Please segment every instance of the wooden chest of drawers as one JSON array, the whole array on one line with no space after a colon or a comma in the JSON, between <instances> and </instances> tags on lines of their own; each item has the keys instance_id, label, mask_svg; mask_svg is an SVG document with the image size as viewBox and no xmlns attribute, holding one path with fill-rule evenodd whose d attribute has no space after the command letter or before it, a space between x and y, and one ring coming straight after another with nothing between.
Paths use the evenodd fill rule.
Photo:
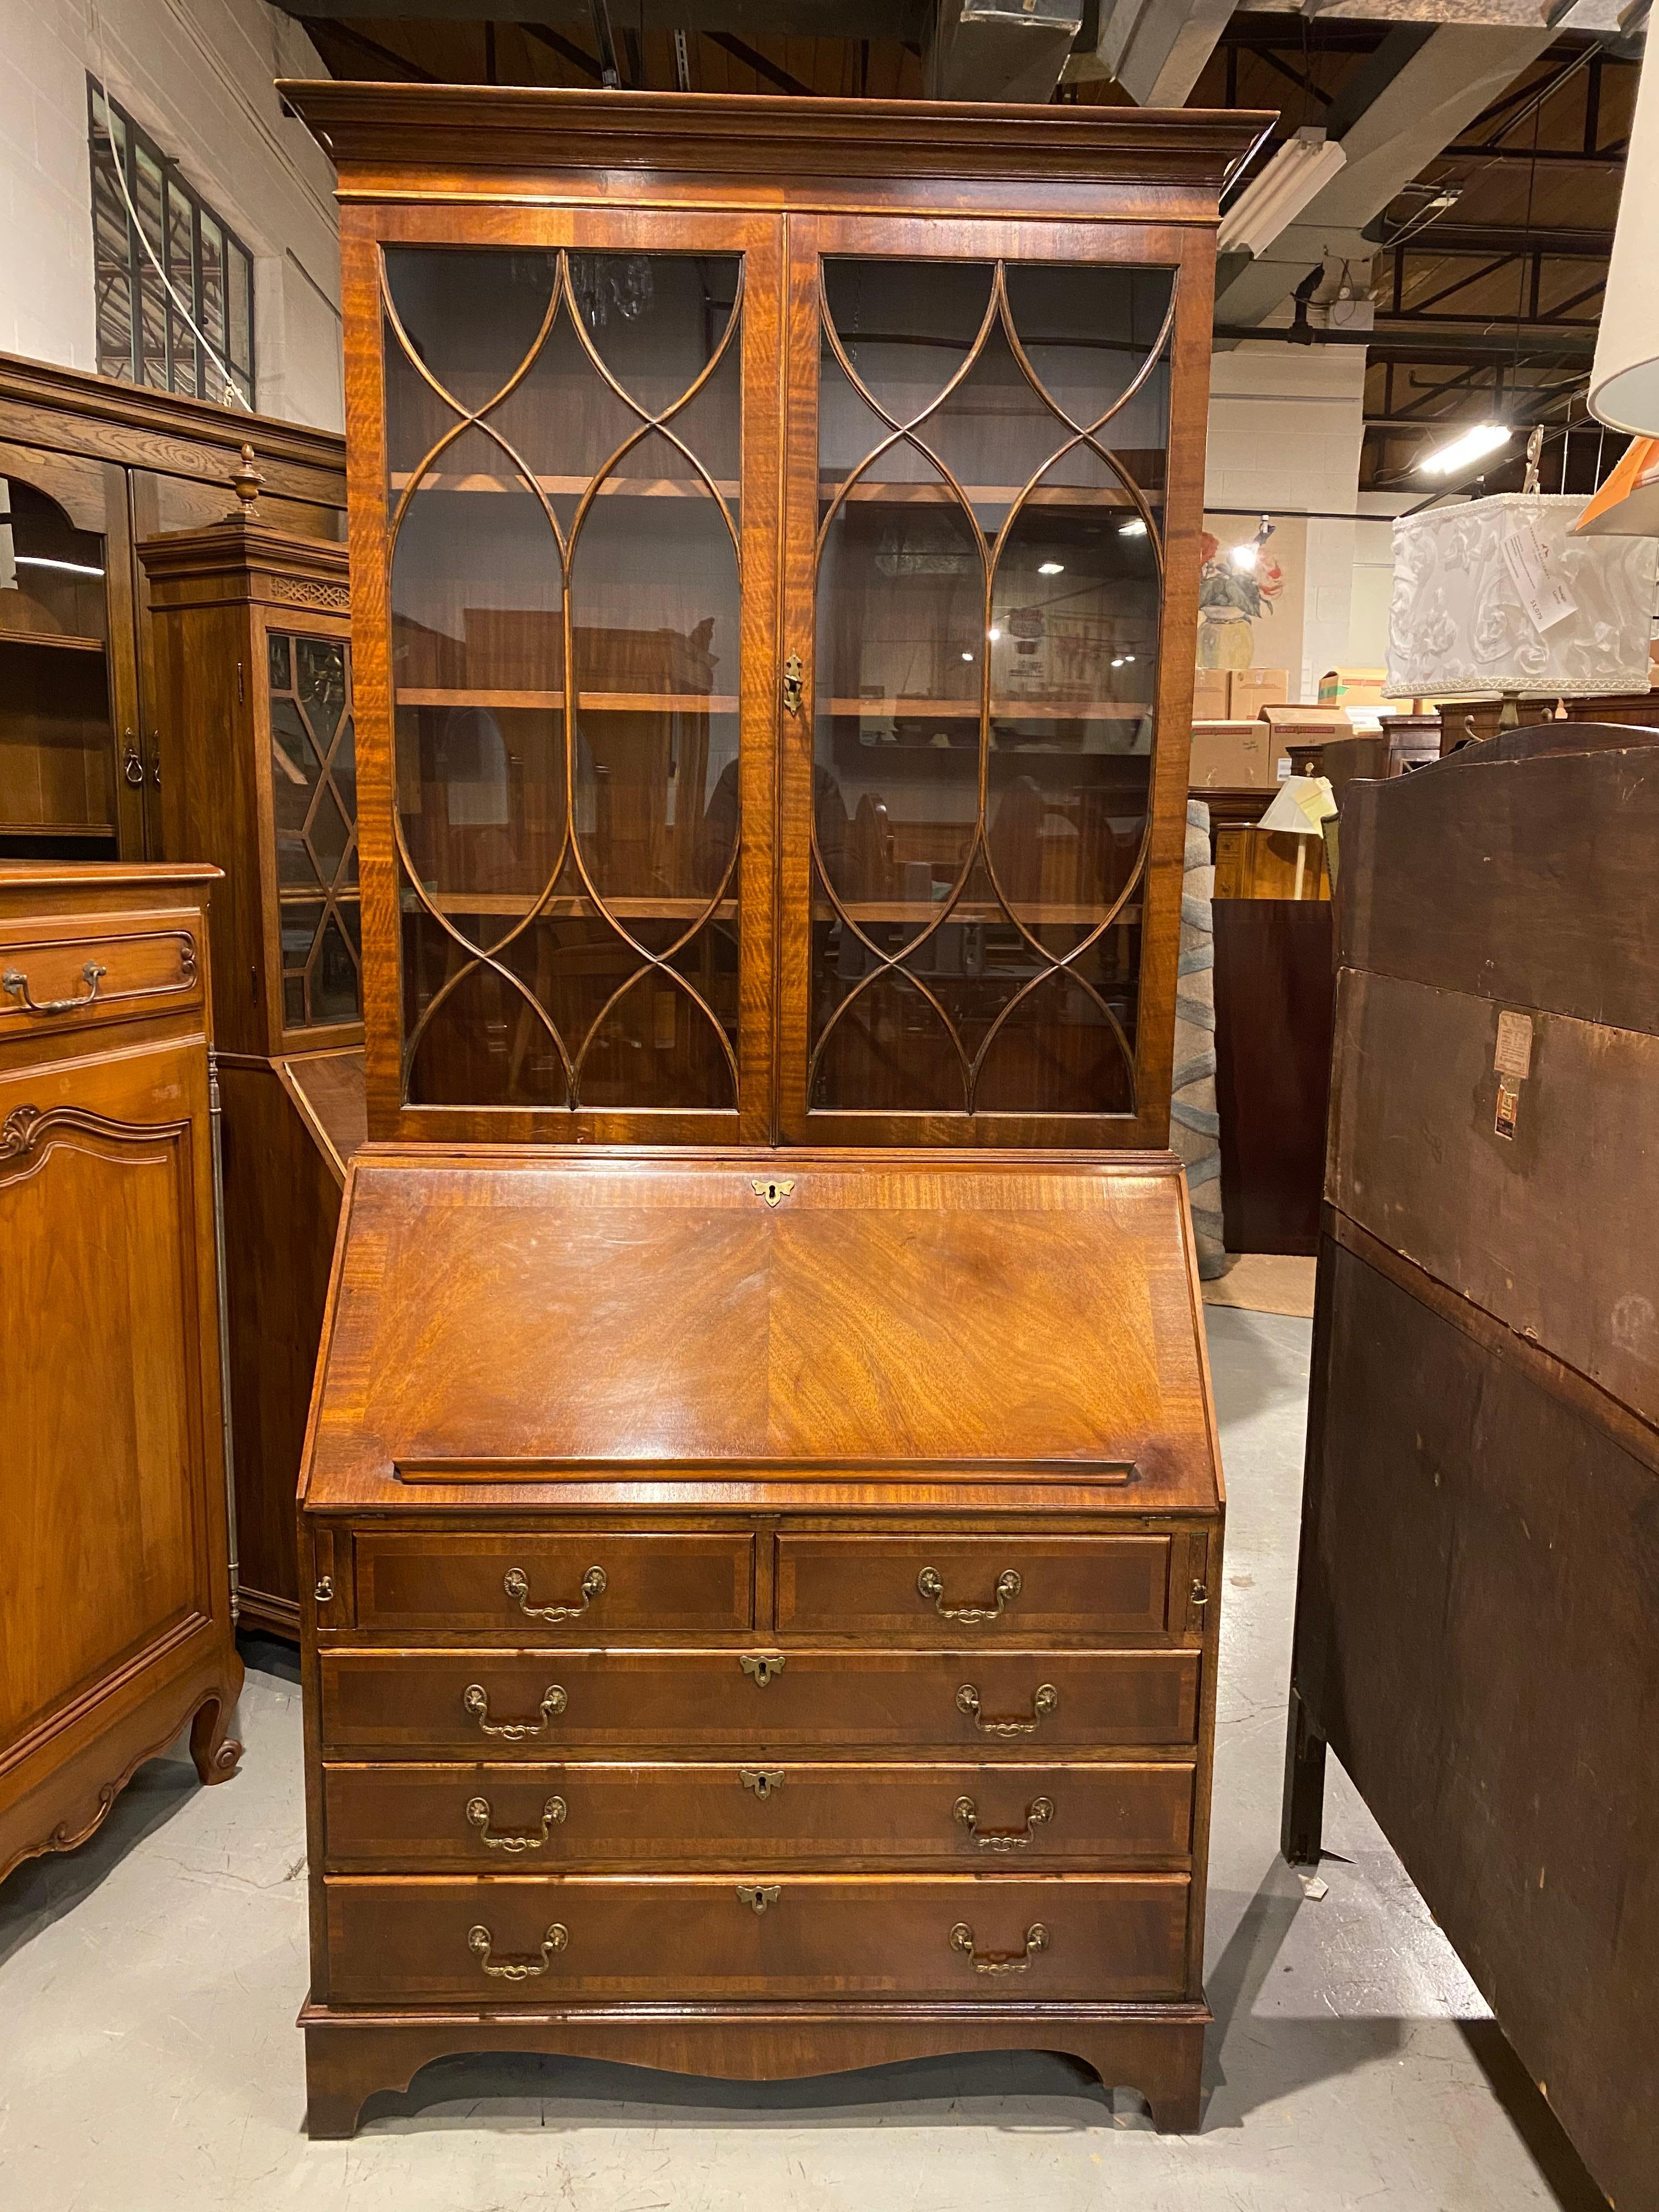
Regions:
<instances>
[{"instance_id":1,"label":"wooden chest of drawers","mask_svg":"<svg viewBox=\"0 0 1659 2212\"><path fill-rule=\"evenodd\" d=\"M1161 2126L1195 2124L1205 2021L1200 1961L1223 1511L1182 1179L1166 1156L511 1153L369 1147L352 1167L302 1490L313 1980L306 2027L313 2134L349 2134L364 2096L459 2050L534 2048L755 2079L972 2048L1060 2049L1147 2095Z\"/></svg>"}]
</instances>

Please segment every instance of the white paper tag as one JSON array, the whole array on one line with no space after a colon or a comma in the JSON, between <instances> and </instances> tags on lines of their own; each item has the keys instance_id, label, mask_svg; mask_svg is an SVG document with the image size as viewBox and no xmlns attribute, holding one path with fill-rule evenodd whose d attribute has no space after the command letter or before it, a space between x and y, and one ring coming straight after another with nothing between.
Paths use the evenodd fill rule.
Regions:
<instances>
[{"instance_id":1,"label":"white paper tag","mask_svg":"<svg viewBox=\"0 0 1659 2212\"><path fill-rule=\"evenodd\" d=\"M1530 1014L1504 1010L1498 1016L1493 1067L1497 1073L1519 1081L1528 1078L1533 1043L1533 1025Z\"/></svg>"},{"instance_id":2,"label":"white paper tag","mask_svg":"<svg viewBox=\"0 0 1659 2212\"><path fill-rule=\"evenodd\" d=\"M1551 567L1545 549L1533 525L1511 514L1499 546L1503 558L1527 614L1535 629L1542 633L1577 612L1577 601L1559 571Z\"/></svg>"},{"instance_id":3,"label":"white paper tag","mask_svg":"<svg viewBox=\"0 0 1659 2212\"><path fill-rule=\"evenodd\" d=\"M1276 763L1276 781L1280 783L1288 782L1291 775L1291 764L1288 756L1280 756Z\"/></svg>"}]
</instances>

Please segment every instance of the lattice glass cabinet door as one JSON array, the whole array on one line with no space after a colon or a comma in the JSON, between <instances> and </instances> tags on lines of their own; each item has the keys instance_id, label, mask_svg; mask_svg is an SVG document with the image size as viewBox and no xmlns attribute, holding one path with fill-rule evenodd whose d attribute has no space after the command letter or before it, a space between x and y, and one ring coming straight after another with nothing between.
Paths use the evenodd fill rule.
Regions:
<instances>
[{"instance_id":1,"label":"lattice glass cabinet door","mask_svg":"<svg viewBox=\"0 0 1659 2212\"><path fill-rule=\"evenodd\" d=\"M791 520L796 623L811 678L794 755L795 884L811 916L793 988L805 1000L801 1069L784 1068L784 1133L794 1140L1133 1142L1144 924L1157 735L1175 270L996 258L920 260L823 251L809 286L817 390L815 497Z\"/></svg>"},{"instance_id":2,"label":"lattice glass cabinet door","mask_svg":"<svg viewBox=\"0 0 1659 2212\"><path fill-rule=\"evenodd\" d=\"M356 736L349 644L344 639L269 627L265 630L270 733L270 778L281 967L282 1020L286 1043L296 1042L294 1033L362 1023L362 936L356 837Z\"/></svg>"},{"instance_id":3,"label":"lattice glass cabinet door","mask_svg":"<svg viewBox=\"0 0 1659 2212\"><path fill-rule=\"evenodd\" d=\"M745 842L753 841L740 768L743 603L751 549L744 503L745 255L738 251L609 250L571 245L531 248L387 246L382 253L388 579L403 1103L407 1109L447 1109L459 1133L690 1136L768 1133L769 1070L751 1068L741 1018Z\"/></svg>"}]
</instances>

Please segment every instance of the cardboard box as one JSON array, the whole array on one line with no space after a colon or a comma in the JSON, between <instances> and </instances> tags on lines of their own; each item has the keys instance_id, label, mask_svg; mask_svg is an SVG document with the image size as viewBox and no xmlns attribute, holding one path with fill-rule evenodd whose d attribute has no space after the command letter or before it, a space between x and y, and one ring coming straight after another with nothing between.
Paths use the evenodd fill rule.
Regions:
<instances>
[{"instance_id":1,"label":"cardboard box","mask_svg":"<svg viewBox=\"0 0 1659 2212\"><path fill-rule=\"evenodd\" d=\"M1328 672L1320 680L1317 702L1322 705L1374 704L1382 699L1386 672L1379 668L1339 668Z\"/></svg>"},{"instance_id":2,"label":"cardboard box","mask_svg":"<svg viewBox=\"0 0 1659 2212\"><path fill-rule=\"evenodd\" d=\"M1255 720L1264 705L1285 703L1288 699L1288 670L1261 667L1235 671L1232 675L1231 714L1233 720Z\"/></svg>"},{"instance_id":3,"label":"cardboard box","mask_svg":"<svg viewBox=\"0 0 1659 2212\"><path fill-rule=\"evenodd\" d=\"M1322 744L1330 738L1352 734L1352 724L1341 707L1291 704L1268 704L1261 708L1259 720L1269 732L1270 781L1276 785L1286 781L1291 774L1291 749L1299 742Z\"/></svg>"},{"instance_id":4,"label":"cardboard box","mask_svg":"<svg viewBox=\"0 0 1659 2212\"><path fill-rule=\"evenodd\" d=\"M1213 720L1193 724L1188 783L1191 790L1260 787L1267 791L1273 787L1273 750L1260 720Z\"/></svg>"},{"instance_id":5,"label":"cardboard box","mask_svg":"<svg viewBox=\"0 0 1659 2212\"><path fill-rule=\"evenodd\" d=\"M1193 711L1194 721L1225 721L1231 714L1231 690L1233 673L1228 670L1200 668L1195 672Z\"/></svg>"}]
</instances>

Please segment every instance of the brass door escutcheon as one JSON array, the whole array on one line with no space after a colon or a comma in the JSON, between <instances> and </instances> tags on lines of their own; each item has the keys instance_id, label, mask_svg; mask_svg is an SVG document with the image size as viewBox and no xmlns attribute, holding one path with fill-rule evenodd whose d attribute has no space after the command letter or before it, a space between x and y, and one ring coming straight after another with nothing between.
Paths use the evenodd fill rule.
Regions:
<instances>
[{"instance_id":1,"label":"brass door escutcheon","mask_svg":"<svg viewBox=\"0 0 1659 2212\"><path fill-rule=\"evenodd\" d=\"M511 1567L503 1577L504 1593L516 1602L521 1613L530 1618L550 1623L578 1617L586 1612L595 1598L604 1595L609 1583L604 1569L597 1565L590 1567L582 1577L578 1602L567 1605L533 1606L529 1603L529 1579L522 1567Z\"/></svg>"},{"instance_id":2,"label":"brass door escutcheon","mask_svg":"<svg viewBox=\"0 0 1659 2212\"><path fill-rule=\"evenodd\" d=\"M933 1601L936 1613L943 1619L964 1625L978 1625L998 1619L1019 1595L1023 1582L1018 1571L1008 1568L998 1577L994 1588L995 1603L988 1607L967 1606L957 1607L946 1606L942 1578L935 1569L925 1566L917 1577L917 1590L923 1598Z\"/></svg>"},{"instance_id":3,"label":"brass door escutcheon","mask_svg":"<svg viewBox=\"0 0 1659 2212\"><path fill-rule=\"evenodd\" d=\"M333 1596L333 1586L331 1576L324 1575L317 1578L314 1587L314 1601L320 1605L331 1602Z\"/></svg>"},{"instance_id":4,"label":"brass door escutcheon","mask_svg":"<svg viewBox=\"0 0 1659 2212\"><path fill-rule=\"evenodd\" d=\"M803 665L798 653L791 653L784 665L782 688L783 705L791 715L799 715L802 709L804 688L803 680Z\"/></svg>"},{"instance_id":5,"label":"brass door escutcheon","mask_svg":"<svg viewBox=\"0 0 1659 2212\"><path fill-rule=\"evenodd\" d=\"M56 1016L89 1006L97 999L99 984L107 972L106 967L88 958L81 969L82 977L89 988L84 994L37 1002L30 996L27 973L9 968L0 977L0 988L18 999L24 1012L39 1016Z\"/></svg>"},{"instance_id":6,"label":"brass door escutcheon","mask_svg":"<svg viewBox=\"0 0 1659 2212\"><path fill-rule=\"evenodd\" d=\"M539 1830L491 1832L491 1807L483 1796L473 1796L465 1805L465 1818L478 1832L484 1847L514 1855L542 1850L548 1841L551 1826L565 1820L568 1807L561 1796L555 1794L546 1800L540 1816Z\"/></svg>"},{"instance_id":7,"label":"brass door escutcheon","mask_svg":"<svg viewBox=\"0 0 1659 2212\"><path fill-rule=\"evenodd\" d=\"M1026 1931L1023 1948L1016 1953L980 1953L975 1949L973 1929L968 1923L957 1923L951 1929L949 1939L951 1948L969 1959L976 1974L997 1974L1026 1971L1034 1957L1048 1948L1049 1933L1042 1923L1034 1922Z\"/></svg>"},{"instance_id":8,"label":"brass door escutcheon","mask_svg":"<svg viewBox=\"0 0 1659 2212\"><path fill-rule=\"evenodd\" d=\"M971 1717L981 1734L1004 1738L1035 1733L1043 1717L1058 1709L1058 1692L1053 1684L1043 1683L1033 1695L1031 1717L988 1718L981 1716L979 1694L975 1686L966 1683L957 1691L956 1702L959 1711Z\"/></svg>"},{"instance_id":9,"label":"brass door escutcheon","mask_svg":"<svg viewBox=\"0 0 1659 2212\"><path fill-rule=\"evenodd\" d=\"M738 1902L759 1916L777 1905L780 1895L780 1884L757 1885L738 1884L736 1887L736 1895Z\"/></svg>"},{"instance_id":10,"label":"brass door escutcheon","mask_svg":"<svg viewBox=\"0 0 1659 2212\"><path fill-rule=\"evenodd\" d=\"M1200 1579L1193 1579L1190 1590L1190 1601L1194 1609L1202 1609L1208 1605L1209 1595L1206 1583Z\"/></svg>"},{"instance_id":11,"label":"brass door escutcheon","mask_svg":"<svg viewBox=\"0 0 1659 2212\"><path fill-rule=\"evenodd\" d=\"M539 1944L539 1959L519 1958L492 1964L493 1937L490 1930L483 1924L475 1924L468 1932L467 1942L487 1975L516 1983L542 1976L549 1972L553 1955L563 1950L568 1942L568 1930L562 1923L554 1923L548 1928Z\"/></svg>"},{"instance_id":12,"label":"brass door escutcheon","mask_svg":"<svg viewBox=\"0 0 1659 2212\"><path fill-rule=\"evenodd\" d=\"M740 1654L739 1662L742 1672L761 1687L766 1686L785 1668L786 1655L779 1651Z\"/></svg>"},{"instance_id":13,"label":"brass door escutcheon","mask_svg":"<svg viewBox=\"0 0 1659 2212\"><path fill-rule=\"evenodd\" d=\"M963 1795L954 1802L953 1817L968 1828L980 1849L1001 1853L1028 1847L1033 1840L1033 1832L1054 1818L1054 1802L1044 1795L1035 1797L1028 1807L1024 1826L1017 1828L981 1828L978 1824L977 1808L973 1799Z\"/></svg>"},{"instance_id":14,"label":"brass door escutcheon","mask_svg":"<svg viewBox=\"0 0 1659 2212\"><path fill-rule=\"evenodd\" d=\"M753 1793L757 1799L763 1801L776 1794L784 1786L785 1776L782 1770L761 1770L742 1769L739 1775L740 1784Z\"/></svg>"},{"instance_id":15,"label":"brass door escutcheon","mask_svg":"<svg viewBox=\"0 0 1659 2212\"><path fill-rule=\"evenodd\" d=\"M757 1194L764 1200L769 1207L775 1208L793 1192L795 1186L793 1178L751 1179L751 1188Z\"/></svg>"},{"instance_id":16,"label":"brass door escutcheon","mask_svg":"<svg viewBox=\"0 0 1659 2212\"><path fill-rule=\"evenodd\" d=\"M566 1691L557 1684L548 1686L538 1707L539 1718L532 1722L491 1723L488 1694L480 1684L469 1684L463 1694L465 1711L477 1721L482 1734L513 1742L542 1735L554 1717L564 1711L568 1701Z\"/></svg>"}]
</instances>

